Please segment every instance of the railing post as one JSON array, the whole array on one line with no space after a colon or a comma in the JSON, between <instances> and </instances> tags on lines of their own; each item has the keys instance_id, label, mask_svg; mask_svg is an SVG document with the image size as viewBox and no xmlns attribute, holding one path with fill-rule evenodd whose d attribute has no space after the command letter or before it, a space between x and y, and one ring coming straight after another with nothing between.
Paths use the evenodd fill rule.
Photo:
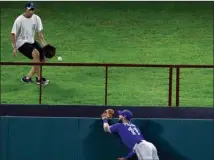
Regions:
<instances>
[{"instance_id":1,"label":"railing post","mask_svg":"<svg viewBox=\"0 0 214 160\"><path fill-rule=\"evenodd\" d=\"M176 67L176 107L179 107L180 100L179 102L180 94L180 68L178 67Z\"/></svg>"},{"instance_id":2,"label":"railing post","mask_svg":"<svg viewBox=\"0 0 214 160\"><path fill-rule=\"evenodd\" d=\"M169 68L169 84L168 97L168 106L171 107L172 105L172 81L173 73L173 69L172 64Z\"/></svg>"},{"instance_id":3,"label":"railing post","mask_svg":"<svg viewBox=\"0 0 214 160\"><path fill-rule=\"evenodd\" d=\"M39 99L39 104L43 103L42 102L42 76L43 78L42 73L42 63L40 61L40 86Z\"/></svg>"},{"instance_id":4,"label":"railing post","mask_svg":"<svg viewBox=\"0 0 214 160\"><path fill-rule=\"evenodd\" d=\"M108 99L108 65L105 65L105 105L107 105Z\"/></svg>"}]
</instances>

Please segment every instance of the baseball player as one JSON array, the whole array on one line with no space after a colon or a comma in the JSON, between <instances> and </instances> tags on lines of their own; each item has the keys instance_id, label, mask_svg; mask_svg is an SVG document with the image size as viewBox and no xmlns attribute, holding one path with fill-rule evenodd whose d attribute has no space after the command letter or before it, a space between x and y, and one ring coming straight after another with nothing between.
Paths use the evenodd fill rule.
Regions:
<instances>
[{"instance_id":1,"label":"baseball player","mask_svg":"<svg viewBox=\"0 0 214 160\"><path fill-rule=\"evenodd\" d=\"M136 154L138 158L138 160L159 160L159 159L156 147L151 143L145 140L142 134L138 128L130 121L132 118L132 112L128 110L124 110L122 111L118 111L119 119L119 123L114 124L110 126L109 126L108 122L108 118L109 117L105 116L102 117L103 121L103 127L105 132L116 133L118 134L125 145L130 149L130 153L125 157L116 159L119 160L126 160Z\"/></svg>"},{"instance_id":2,"label":"baseball player","mask_svg":"<svg viewBox=\"0 0 214 160\"><path fill-rule=\"evenodd\" d=\"M34 15L35 10L35 6L33 2L28 2L25 6L25 12L16 18L16 19L13 25L11 33L11 38L13 49L13 55L16 56L18 51L22 53L25 56L30 59L34 62L45 62L45 57L42 48L47 45L42 32L43 28L42 22L39 16L35 14ZM32 68L28 74L21 79L23 82L27 83L31 83L32 81L32 77L36 74L37 74L36 81L37 84L40 84L40 79L42 78L41 82L43 86L44 85L48 85L50 80L46 80L43 76L43 79L40 74L40 66L32 66ZM36 32L37 32L38 38L42 46L37 42L34 38Z\"/></svg>"}]
</instances>

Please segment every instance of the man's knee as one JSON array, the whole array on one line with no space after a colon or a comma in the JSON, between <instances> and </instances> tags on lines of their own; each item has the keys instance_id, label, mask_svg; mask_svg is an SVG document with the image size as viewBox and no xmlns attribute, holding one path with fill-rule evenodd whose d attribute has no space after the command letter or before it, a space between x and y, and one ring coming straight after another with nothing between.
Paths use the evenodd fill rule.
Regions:
<instances>
[{"instance_id":1,"label":"man's knee","mask_svg":"<svg viewBox=\"0 0 214 160\"><path fill-rule=\"evenodd\" d=\"M40 58L40 54L38 50L36 49L34 49L32 53L33 60L34 59L35 59L39 60Z\"/></svg>"}]
</instances>

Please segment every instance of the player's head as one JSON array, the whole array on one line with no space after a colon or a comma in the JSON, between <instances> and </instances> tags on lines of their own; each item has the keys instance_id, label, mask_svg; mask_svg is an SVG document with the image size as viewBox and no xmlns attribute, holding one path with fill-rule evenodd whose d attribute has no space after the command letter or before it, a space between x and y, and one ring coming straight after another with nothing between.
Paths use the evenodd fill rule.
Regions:
<instances>
[{"instance_id":1,"label":"player's head","mask_svg":"<svg viewBox=\"0 0 214 160\"><path fill-rule=\"evenodd\" d=\"M33 13L34 15L35 10L35 6L33 2L27 2L29 3L25 4L25 16L29 18L32 17Z\"/></svg>"},{"instance_id":2,"label":"player's head","mask_svg":"<svg viewBox=\"0 0 214 160\"><path fill-rule=\"evenodd\" d=\"M119 111L121 110L118 111L119 121L120 122L130 121L131 120L133 115L131 111L124 109L126 110Z\"/></svg>"}]
</instances>

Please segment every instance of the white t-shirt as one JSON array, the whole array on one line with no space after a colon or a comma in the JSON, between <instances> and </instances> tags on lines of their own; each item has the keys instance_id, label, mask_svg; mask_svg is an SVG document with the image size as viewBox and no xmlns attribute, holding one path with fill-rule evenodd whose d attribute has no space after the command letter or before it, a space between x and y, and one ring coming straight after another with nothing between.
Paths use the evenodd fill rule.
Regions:
<instances>
[{"instance_id":1,"label":"white t-shirt","mask_svg":"<svg viewBox=\"0 0 214 160\"><path fill-rule=\"evenodd\" d=\"M16 46L17 48L21 47L24 43L34 43L34 40L35 32L38 32L44 29L43 28L42 22L39 16L34 14L33 14L31 18L27 18L22 15L18 16L15 21L13 25L11 33L14 33L16 37Z\"/></svg>"}]
</instances>

